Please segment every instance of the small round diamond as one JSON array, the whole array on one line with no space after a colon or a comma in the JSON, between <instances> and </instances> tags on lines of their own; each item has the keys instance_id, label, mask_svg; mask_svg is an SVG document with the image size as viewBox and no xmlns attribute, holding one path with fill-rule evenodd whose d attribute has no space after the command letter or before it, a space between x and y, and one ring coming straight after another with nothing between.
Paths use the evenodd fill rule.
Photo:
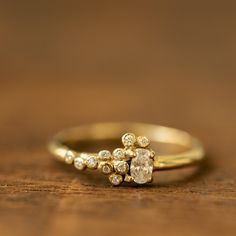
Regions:
<instances>
[{"instance_id":1,"label":"small round diamond","mask_svg":"<svg viewBox=\"0 0 236 236\"><path fill-rule=\"evenodd\" d=\"M125 145L123 146L129 147L134 145L136 141L136 139L135 135L131 133L126 133L128 134L124 134L122 137L122 143Z\"/></svg>"},{"instance_id":2,"label":"small round diamond","mask_svg":"<svg viewBox=\"0 0 236 236\"><path fill-rule=\"evenodd\" d=\"M83 170L85 168L85 164L83 159L79 157L74 159L74 164L75 168L79 170Z\"/></svg>"},{"instance_id":3,"label":"small round diamond","mask_svg":"<svg viewBox=\"0 0 236 236\"><path fill-rule=\"evenodd\" d=\"M120 148L118 148L113 151L113 156L115 160L121 160L125 158L125 154L124 149Z\"/></svg>"},{"instance_id":4,"label":"small round diamond","mask_svg":"<svg viewBox=\"0 0 236 236\"><path fill-rule=\"evenodd\" d=\"M135 144L136 140L136 138L134 134L130 133L127 133L123 135L122 138L122 144L123 142L124 146L129 146L127 147L132 146Z\"/></svg>"},{"instance_id":5,"label":"small round diamond","mask_svg":"<svg viewBox=\"0 0 236 236\"><path fill-rule=\"evenodd\" d=\"M112 165L108 163L106 163L102 165L101 170L103 174L108 174L112 173L113 169Z\"/></svg>"},{"instance_id":6,"label":"small round diamond","mask_svg":"<svg viewBox=\"0 0 236 236\"><path fill-rule=\"evenodd\" d=\"M114 185L116 186L120 185L123 180L123 177L120 175L115 174L111 174L109 177L110 182Z\"/></svg>"},{"instance_id":7,"label":"small round diamond","mask_svg":"<svg viewBox=\"0 0 236 236\"><path fill-rule=\"evenodd\" d=\"M150 143L149 139L147 137L143 136L139 136L138 138L137 136L137 142L140 147L147 147Z\"/></svg>"},{"instance_id":8,"label":"small round diamond","mask_svg":"<svg viewBox=\"0 0 236 236\"><path fill-rule=\"evenodd\" d=\"M110 151L106 150L103 150L99 152L98 155L99 159L105 161L109 160L111 158L111 154Z\"/></svg>"},{"instance_id":9,"label":"small round diamond","mask_svg":"<svg viewBox=\"0 0 236 236\"><path fill-rule=\"evenodd\" d=\"M123 161L120 161L115 164L115 169L117 173L122 174L126 174L128 172L129 168L129 166L127 162Z\"/></svg>"},{"instance_id":10,"label":"small round diamond","mask_svg":"<svg viewBox=\"0 0 236 236\"><path fill-rule=\"evenodd\" d=\"M91 156L89 157L88 158L86 162L87 166L87 167L92 169L96 168L98 163L95 156Z\"/></svg>"},{"instance_id":11,"label":"small round diamond","mask_svg":"<svg viewBox=\"0 0 236 236\"><path fill-rule=\"evenodd\" d=\"M72 164L75 156L73 152L71 151L67 151L65 155L65 162L68 164Z\"/></svg>"}]
</instances>

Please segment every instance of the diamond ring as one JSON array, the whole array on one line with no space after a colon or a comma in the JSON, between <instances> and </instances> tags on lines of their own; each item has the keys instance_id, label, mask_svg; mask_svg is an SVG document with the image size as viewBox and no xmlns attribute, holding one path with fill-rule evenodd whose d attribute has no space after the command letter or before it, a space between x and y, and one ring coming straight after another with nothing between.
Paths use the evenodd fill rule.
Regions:
<instances>
[{"instance_id":1,"label":"diamond ring","mask_svg":"<svg viewBox=\"0 0 236 236\"><path fill-rule=\"evenodd\" d=\"M198 140L186 132L180 130L162 126L136 123L97 123L99 124L86 125L62 131L55 136L49 144L49 151L59 160L69 164L73 164L75 168L81 171L88 169L98 170L105 175L107 175L109 180L112 185L117 186L124 182L134 182L138 184L144 184L152 182L153 178L153 172L158 170L173 169L190 165L196 164L204 158L204 148ZM96 150L100 143L110 144L117 140L121 136L122 147L118 146L111 150ZM164 148L165 152L161 153L158 152L158 145L172 146L171 151L167 148ZM150 140L157 146L155 150L151 147ZM177 146L178 151L173 152L173 146ZM91 148L91 150L86 150L86 148Z\"/></svg>"}]
</instances>

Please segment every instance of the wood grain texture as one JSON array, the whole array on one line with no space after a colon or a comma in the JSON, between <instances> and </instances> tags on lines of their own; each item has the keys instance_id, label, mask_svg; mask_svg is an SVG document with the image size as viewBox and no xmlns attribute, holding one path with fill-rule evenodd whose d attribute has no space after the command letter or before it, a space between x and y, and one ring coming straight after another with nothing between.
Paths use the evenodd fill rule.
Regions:
<instances>
[{"instance_id":1,"label":"wood grain texture","mask_svg":"<svg viewBox=\"0 0 236 236\"><path fill-rule=\"evenodd\" d=\"M173 1L132 1L107 2L59 1L56 5L52 5L47 1L39 3L28 1L2 4L0 11L2 19L1 24L0 53L0 156L0 235L8 236L23 235L57 236L64 235L141 235L196 236L203 235L230 236L236 234L236 153L235 149L236 131L235 121L236 117L235 44L236 35L233 29L235 24L234 5L231 1L198 1L197 3L182 0L177 3ZM189 169L154 173L154 183L145 187L138 187L125 185L118 188L111 187L106 177L92 172L78 172L73 168L57 162L51 157L46 148L49 138L60 129L80 124L101 121L138 121L165 125L183 129L197 136L205 145L207 152L207 159L199 169Z\"/></svg>"}]
</instances>

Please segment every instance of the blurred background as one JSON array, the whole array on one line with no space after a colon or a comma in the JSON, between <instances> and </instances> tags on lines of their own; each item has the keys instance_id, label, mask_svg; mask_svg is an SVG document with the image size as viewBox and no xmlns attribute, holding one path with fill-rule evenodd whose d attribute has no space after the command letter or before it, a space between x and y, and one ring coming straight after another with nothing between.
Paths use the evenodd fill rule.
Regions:
<instances>
[{"instance_id":1,"label":"blurred background","mask_svg":"<svg viewBox=\"0 0 236 236\"><path fill-rule=\"evenodd\" d=\"M156 226L161 234L177 235L235 235L235 172L236 166L234 144L236 137L235 130L236 106L236 72L235 68L236 50L236 2L232 0L191 0L99 1L91 0L28 1L0 0L0 155L2 200L0 217L2 224L0 228L5 235L64 235L67 231L74 235L78 232L84 235L88 231L97 235L108 235L103 230L107 228L112 232L116 231L115 219L122 227L121 231L129 232L131 236L146 233L146 224L150 226L148 231L150 235L157 235ZM187 185L187 189L178 183L158 189L131 189L127 202L122 202L131 211L122 208L117 190L111 190L102 178L96 197L98 201L107 201L104 209L90 208L89 204L96 206L97 202L90 196L96 184L75 179L78 173L67 171L53 164L45 147L48 139L58 130L69 126L99 121L136 121L160 124L185 129L200 138L206 147L213 170L208 176ZM84 227L73 219L78 218L85 226L89 225L91 215L96 228ZM132 224L137 226L136 231L127 224L126 217L133 219ZM51 217L52 212L55 220L45 228L45 220ZM68 208L72 201L72 195L78 200L78 205ZM6 227L15 218L16 228ZM118 193L125 197L127 189ZM224 221L220 216L226 212L227 216ZM180 199L187 198L186 206ZM134 204L131 197L139 201ZM144 222L140 216L150 220ZM168 227L170 219L173 227ZM148 203L142 201L148 197ZM197 196L198 204L194 205ZM98 195L102 190L104 195Z\"/></svg>"},{"instance_id":2,"label":"blurred background","mask_svg":"<svg viewBox=\"0 0 236 236\"><path fill-rule=\"evenodd\" d=\"M235 44L236 37L235 28L235 2L230 0L222 1L189 1L185 0L135 1L21 1L13 1L0 1L0 55L1 107L5 105L7 109L16 102L18 110L14 109L13 114L21 113L22 120L17 122L32 122L44 125L50 121L54 123L55 117L62 123L70 123L111 120L141 120L166 123L175 122L185 124L186 119L207 126L214 121L214 116L232 116L223 111L222 103L225 102L230 105L235 88ZM221 110L215 109L217 114L209 114L209 109L221 107ZM8 96L12 99L4 99L4 95ZM200 121L197 117L205 117ZM171 118L177 116L176 120Z\"/></svg>"}]
</instances>

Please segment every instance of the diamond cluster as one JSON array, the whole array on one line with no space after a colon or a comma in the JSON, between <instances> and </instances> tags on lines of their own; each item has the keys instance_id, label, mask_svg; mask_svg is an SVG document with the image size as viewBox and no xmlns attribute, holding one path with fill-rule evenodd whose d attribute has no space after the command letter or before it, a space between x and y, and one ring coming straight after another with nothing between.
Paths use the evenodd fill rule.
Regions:
<instances>
[{"instance_id":1,"label":"diamond cluster","mask_svg":"<svg viewBox=\"0 0 236 236\"><path fill-rule=\"evenodd\" d=\"M91 155L84 153L79 154L71 151L68 151L65 155L65 162L69 164L74 163L75 168L79 170L83 170L87 168L92 169L99 169L103 174L108 175L109 180L112 185L116 186L120 185L123 181L128 182L135 182L139 184L147 183L152 181L153 163L153 159L156 153L148 147L150 143L147 137L143 136L136 136L131 133L127 133L122 136L122 142L125 148L116 148L112 153L107 150L103 150L96 154Z\"/></svg>"}]
</instances>

